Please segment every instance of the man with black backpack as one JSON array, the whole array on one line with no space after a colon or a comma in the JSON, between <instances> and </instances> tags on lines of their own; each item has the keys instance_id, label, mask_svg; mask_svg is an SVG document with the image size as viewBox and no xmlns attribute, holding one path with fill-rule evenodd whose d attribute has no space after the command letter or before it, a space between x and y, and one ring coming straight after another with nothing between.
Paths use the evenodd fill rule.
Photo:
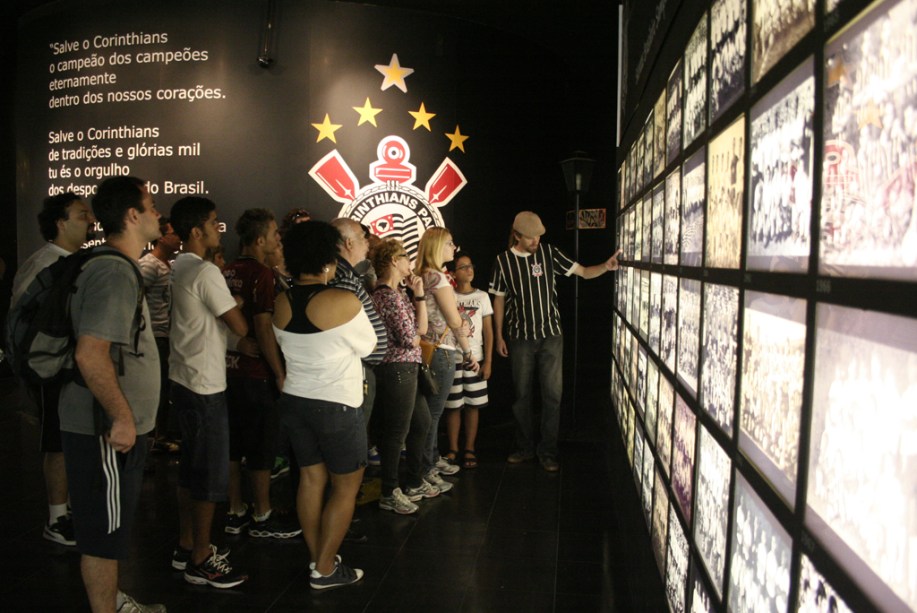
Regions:
<instances>
[{"instance_id":1,"label":"man with black backpack","mask_svg":"<svg viewBox=\"0 0 917 613\"><path fill-rule=\"evenodd\" d=\"M39 229L46 243L26 260L19 269L14 279L10 307L14 307L38 273L58 260L75 252L88 240L95 220L89 207L76 194L70 192L46 198L38 217ZM59 544L70 546L75 545L72 522L68 508L68 488L61 439L58 412L58 398L61 386L59 382L42 385L31 383L26 385L29 393L39 410L41 427L40 438L40 450L43 454L43 470L49 509L49 520L43 529L43 537Z\"/></svg>"},{"instance_id":2,"label":"man with black backpack","mask_svg":"<svg viewBox=\"0 0 917 613\"><path fill-rule=\"evenodd\" d=\"M134 514L139 498L147 449L146 436L154 427L159 395L159 362L137 262L146 244L160 237L158 211L143 180L122 176L107 179L99 185L93 201L93 211L106 234L106 243L94 250L103 254L89 260L77 278L69 308L76 344L73 357L80 376L64 385L60 398L61 431L78 550L81 552L81 574L93 612L120 610L166 611L163 605L140 605L118 589L118 561L127 557Z\"/></svg>"}]
</instances>

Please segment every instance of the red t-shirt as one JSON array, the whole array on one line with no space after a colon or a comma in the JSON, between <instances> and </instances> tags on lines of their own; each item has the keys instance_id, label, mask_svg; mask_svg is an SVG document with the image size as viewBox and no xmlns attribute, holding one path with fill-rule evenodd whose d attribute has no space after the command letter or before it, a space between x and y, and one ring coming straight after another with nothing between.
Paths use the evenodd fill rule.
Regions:
<instances>
[{"instance_id":1,"label":"red t-shirt","mask_svg":"<svg viewBox=\"0 0 917 613\"><path fill-rule=\"evenodd\" d=\"M232 295L241 297L243 301L242 311L249 328L248 336L255 339L255 329L254 316L265 313L272 314L274 309L275 287L275 277L271 269L249 256L241 256L223 269L223 274ZM253 358L229 349L226 358L227 376L257 379L273 379L273 374L265 358Z\"/></svg>"}]
</instances>

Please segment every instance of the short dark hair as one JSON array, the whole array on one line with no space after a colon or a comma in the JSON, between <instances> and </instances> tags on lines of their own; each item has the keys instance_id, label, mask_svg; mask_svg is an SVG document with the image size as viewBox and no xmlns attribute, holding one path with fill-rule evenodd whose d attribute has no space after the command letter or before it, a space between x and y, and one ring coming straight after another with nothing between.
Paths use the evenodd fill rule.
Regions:
<instances>
[{"instance_id":1,"label":"short dark hair","mask_svg":"<svg viewBox=\"0 0 917 613\"><path fill-rule=\"evenodd\" d=\"M160 237L154 241L154 244L158 244L165 236L168 228L170 224L170 218L166 216L162 215L159 219L159 225Z\"/></svg>"},{"instance_id":2,"label":"short dark hair","mask_svg":"<svg viewBox=\"0 0 917 613\"><path fill-rule=\"evenodd\" d=\"M132 176L115 176L107 179L100 184L92 202L93 213L106 235L119 234L125 230L125 217L128 210L133 209L143 212L142 200L144 196L143 189L146 181Z\"/></svg>"},{"instance_id":3,"label":"short dark hair","mask_svg":"<svg viewBox=\"0 0 917 613\"><path fill-rule=\"evenodd\" d=\"M241 246L249 246L256 242L258 238L265 236L271 223L275 220L274 214L269 210L262 208L247 209L238 220L235 226L235 232L239 237Z\"/></svg>"},{"instance_id":4,"label":"short dark hair","mask_svg":"<svg viewBox=\"0 0 917 613\"><path fill-rule=\"evenodd\" d=\"M305 218L306 219L311 219L311 215L305 208L293 208L287 212L281 222L279 230L282 237L292 226L297 224L297 220Z\"/></svg>"},{"instance_id":5,"label":"short dark hair","mask_svg":"<svg viewBox=\"0 0 917 613\"><path fill-rule=\"evenodd\" d=\"M180 199L173 204L170 213L171 224L175 232L183 242L188 241L193 229L202 226L217 207L214 202L206 198L198 196L189 196Z\"/></svg>"},{"instance_id":6,"label":"short dark hair","mask_svg":"<svg viewBox=\"0 0 917 613\"><path fill-rule=\"evenodd\" d=\"M463 258L468 259L473 265L473 261L471 255L463 251L463 252L459 253L455 255L453 260L450 264L450 269L453 271L457 270L459 260Z\"/></svg>"},{"instance_id":7,"label":"short dark hair","mask_svg":"<svg viewBox=\"0 0 917 613\"><path fill-rule=\"evenodd\" d=\"M325 221L310 221L292 225L284 237L283 246L283 251L286 267L294 279L303 274L319 274L325 266L338 260L338 244L341 239L340 231Z\"/></svg>"},{"instance_id":8,"label":"short dark hair","mask_svg":"<svg viewBox=\"0 0 917 613\"><path fill-rule=\"evenodd\" d=\"M68 208L72 202L80 200L80 197L72 192L68 192L46 198L43 202L43 206L37 217L41 235L47 241L52 241L56 239L58 234L57 221L68 219Z\"/></svg>"}]
</instances>

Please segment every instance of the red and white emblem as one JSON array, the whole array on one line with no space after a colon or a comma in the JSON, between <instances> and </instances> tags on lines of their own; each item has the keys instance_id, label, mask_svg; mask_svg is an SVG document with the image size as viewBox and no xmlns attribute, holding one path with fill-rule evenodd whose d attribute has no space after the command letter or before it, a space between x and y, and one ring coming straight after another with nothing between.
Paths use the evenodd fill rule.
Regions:
<instances>
[{"instance_id":1,"label":"red and white emblem","mask_svg":"<svg viewBox=\"0 0 917 613\"><path fill-rule=\"evenodd\" d=\"M413 259L421 236L427 228L445 225L439 209L449 203L468 182L456 164L446 157L421 191L415 186L416 168L410 161L410 147L404 139L394 134L382 138L377 147L377 160L368 165L371 183L361 188L358 180L337 150L331 151L310 169L309 174L334 200L343 204L338 216L351 218L369 227L375 235L385 238L399 238Z\"/></svg>"}]
</instances>

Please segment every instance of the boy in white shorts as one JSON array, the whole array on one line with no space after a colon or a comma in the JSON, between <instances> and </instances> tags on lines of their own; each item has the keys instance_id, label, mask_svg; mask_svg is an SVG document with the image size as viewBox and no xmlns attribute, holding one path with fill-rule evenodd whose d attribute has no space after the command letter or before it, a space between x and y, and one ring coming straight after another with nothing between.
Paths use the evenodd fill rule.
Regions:
<instances>
[{"instance_id":1,"label":"boy in white shorts","mask_svg":"<svg viewBox=\"0 0 917 613\"><path fill-rule=\"evenodd\" d=\"M459 353L454 381L445 406L449 450L444 457L451 463L459 464L466 469L477 468L475 446L479 417L478 410L488 405L487 382L491 374L493 346L492 306L487 293L471 286L474 276L474 265L469 255L460 255L455 260L455 270L453 274L456 284L455 294L459 311L469 329L469 338L473 356L480 365L479 373L464 368ZM465 444L459 458L459 434L462 423L462 414L464 412Z\"/></svg>"}]
</instances>

